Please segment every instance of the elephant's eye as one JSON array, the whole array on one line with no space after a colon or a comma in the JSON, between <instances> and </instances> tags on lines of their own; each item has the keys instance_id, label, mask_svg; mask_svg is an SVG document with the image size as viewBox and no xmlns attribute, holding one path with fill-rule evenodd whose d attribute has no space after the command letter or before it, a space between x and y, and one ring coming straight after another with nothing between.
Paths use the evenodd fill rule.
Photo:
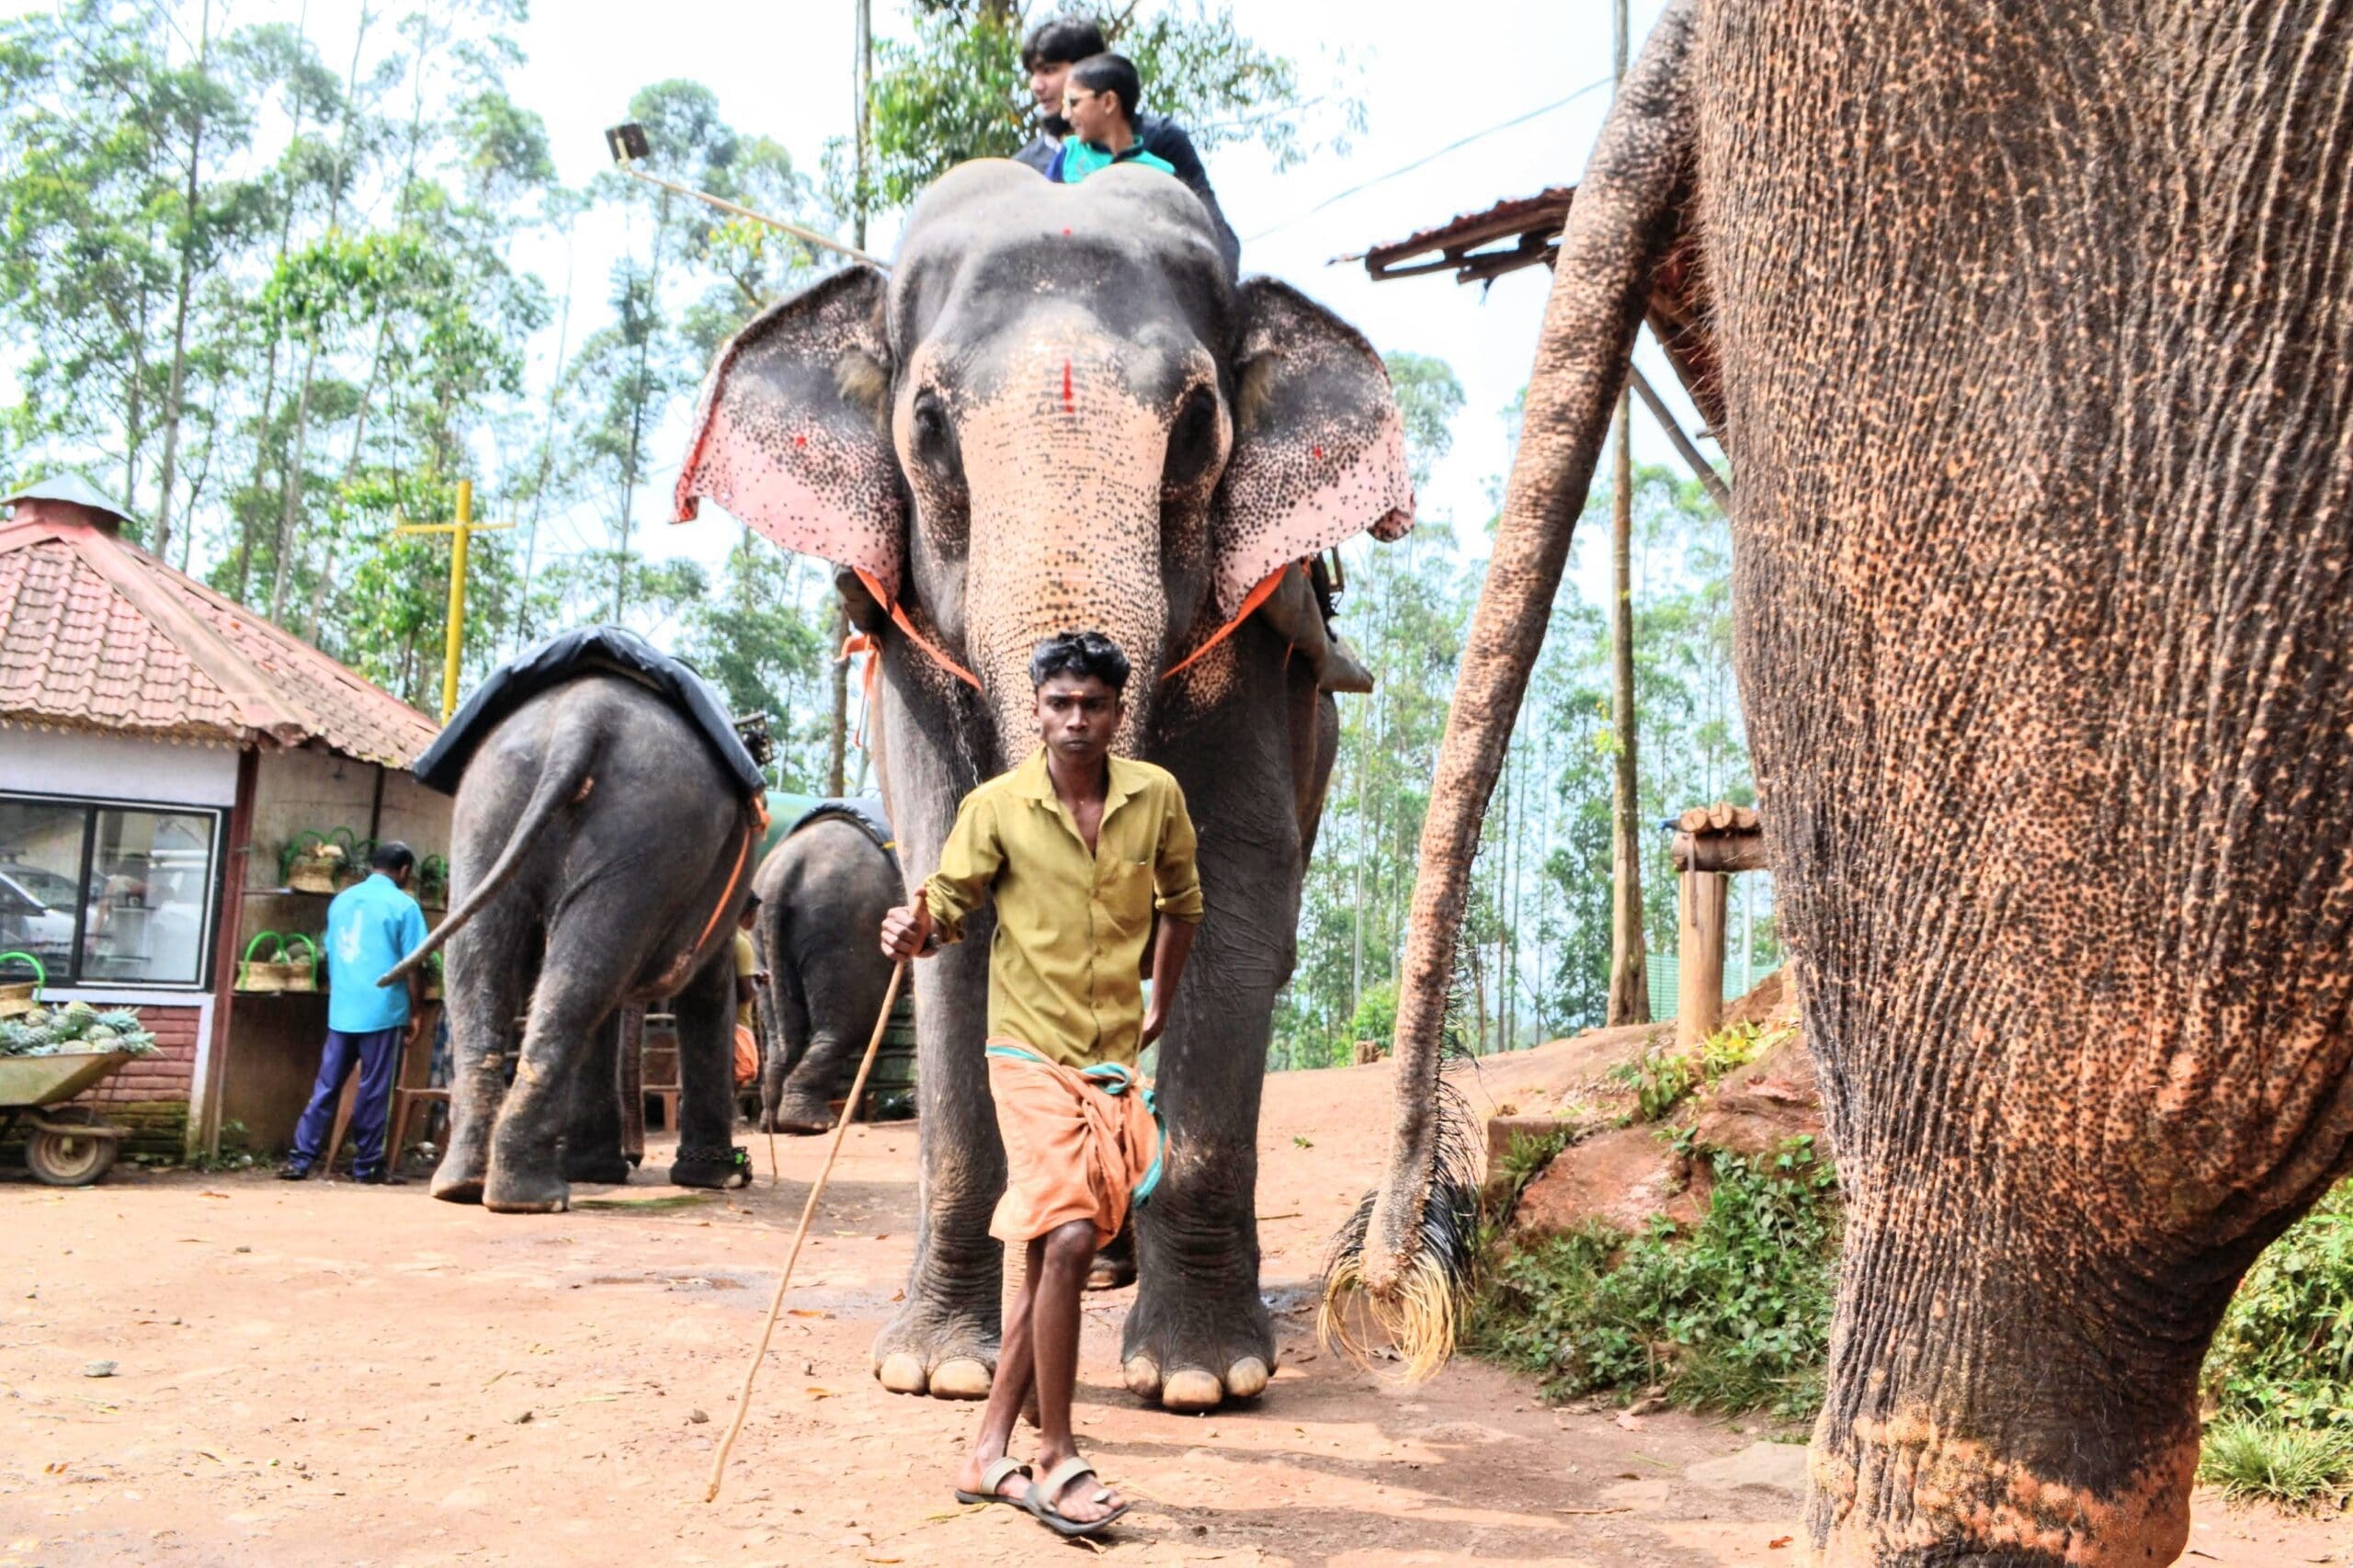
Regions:
<instances>
[{"instance_id":1,"label":"elephant's eye","mask_svg":"<svg viewBox=\"0 0 2353 1568\"><path fill-rule=\"evenodd\" d=\"M912 414L911 450L915 460L942 480L953 480L957 474L959 462L955 429L943 403L935 392L926 388L916 394Z\"/></svg>"},{"instance_id":2,"label":"elephant's eye","mask_svg":"<svg viewBox=\"0 0 2353 1568\"><path fill-rule=\"evenodd\" d=\"M1206 386L1196 386L1188 393L1170 428L1164 483L1173 489L1189 485L1204 477L1220 456L1220 412L1214 393Z\"/></svg>"}]
</instances>

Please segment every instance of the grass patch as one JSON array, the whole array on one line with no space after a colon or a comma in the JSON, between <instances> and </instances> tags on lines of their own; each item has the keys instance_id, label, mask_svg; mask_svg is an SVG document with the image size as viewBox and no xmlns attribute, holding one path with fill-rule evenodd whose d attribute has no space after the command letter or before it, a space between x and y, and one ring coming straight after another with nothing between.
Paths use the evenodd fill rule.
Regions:
<instances>
[{"instance_id":1,"label":"grass patch","mask_svg":"<svg viewBox=\"0 0 2353 1568\"><path fill-rule=\"evenodd\" d=\"M1710 1154L1716 1178L1708 1214L1686 1234L1663 1218L1634 1239L1598 1227L1508 1253L1490 1249L1464 1340L1472 1352L1537 1377L1548 1398L1661 1388L1671 1403L1737 1412L1761 1408L1790 1420L1810 1416L1819 1406L1833 1297L1837 1224L1836 1175L1809 1138L1798 1138L1761 1161L1717 1150Z\"/></svg>"},{"instance_id":2,"label":"grass patch","mask_svg":"<svg viewBox=\"0 0 2353 1568\"><path fill-rule=\"evenodd\" d=\"M1756 1060L1790 1037L1794 1031L1785 1027L1769 1030L1756 1022L1731 1025L1706 1038L1696 1051L1678 1051L1654 1046L1640 1058L1611 1069L1610 1078L1634 1090L1636 1103L1631 1120L1646 1123L1663 1120L1692 1090L1714 1082Z\"/></svg>"},{"instance_id":3,"label":"grass patch","mask_svg":"<svg viewBox=\"0 0 2353 1568\"><path fill-rule=\"evenodd\" d=\"M2234 1498L2262 1498L2296 1506L2345 1502L2353 1492L2353 1182L2344 1182L2261 1255L2242 1282L2210 1349L2202 1374L2203 1394L2216 1416L2206 1433L2200 1474Z\"/></svg>"}]
</instances>

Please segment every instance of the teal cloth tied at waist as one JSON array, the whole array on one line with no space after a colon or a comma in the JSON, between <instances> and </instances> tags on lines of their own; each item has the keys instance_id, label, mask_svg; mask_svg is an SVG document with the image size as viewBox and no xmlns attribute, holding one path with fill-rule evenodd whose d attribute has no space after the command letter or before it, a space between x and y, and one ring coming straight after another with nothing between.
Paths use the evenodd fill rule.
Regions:
<instances>
[{"instance_id":1,"label":"teal cloth tied at waist","mask_svg":"<svg viewBox=\"0 0 2353 1568\"><path fill-rule=\"evenodd\" d=\"M1142 1209L1149 1200L1161 1179L1166 1142L1165 1120L1157 1104L1155 1090L1143 1085L1132 1070L1120 1063L1107 1062L1076 1071L1115 1098L1141 1086L1143 1106L1153 1119L1156 1138L1155 1153L1150 1167L1130 1191L1131 1209ZM1026 1062L1040 1065L1052 1065L1046 1059L1024 1048L1004 1044L991 1044L984 1048L988 1056Z\"/></svg>"}]
</instances>

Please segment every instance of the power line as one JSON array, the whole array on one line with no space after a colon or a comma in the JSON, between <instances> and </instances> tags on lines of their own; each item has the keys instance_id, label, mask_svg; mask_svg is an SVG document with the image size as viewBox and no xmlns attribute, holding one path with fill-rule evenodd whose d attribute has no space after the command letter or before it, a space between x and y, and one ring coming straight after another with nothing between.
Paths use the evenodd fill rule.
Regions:
<instances>
[{"instance_id":1,"label":"power line","mask_svg":"<svg viewBox=\"0 0 2353 1568\"><path fill-rule=\"evenodd\" d=\"M1563 97L1465 136L1412 162L1346 189L1276 224L1245 237L1245 243L1253 243L1280 231L1358 194L1417 169L1485 138L1514 128L1564 107L1595 91L1611 85L1613 78L1604 76Z\"/></svg>"}]
</instances>

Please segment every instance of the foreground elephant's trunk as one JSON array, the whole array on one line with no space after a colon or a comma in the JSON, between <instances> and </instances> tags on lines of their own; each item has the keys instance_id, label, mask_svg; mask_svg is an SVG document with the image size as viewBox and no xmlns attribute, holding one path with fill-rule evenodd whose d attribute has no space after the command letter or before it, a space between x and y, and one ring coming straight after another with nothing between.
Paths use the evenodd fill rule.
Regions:
<instances>
[{"instance_id":1,"label":"foreground elephant's trunk","mask_svg":"<svg viewBox=\"0 0 2353 1568\"><path fill-rule=\"evenodd\" d=\"M1576 194L1559 258L1527 398L1523 432L1486 577L1460 669L1424 831L1397 1014L1394 1143L1383 1182L1326 1271L1326 1335L1342 1330L1341 1301L1359 1285L1374 1315L1396 1338L1410 1370L1433 1371L1451 1351L1458 1282L1463 1278L1474 1201L1452 1150L1439 1074L1444 1018L1476 842L1570 549L1572 532L1613 412L1656 257L1669 233L1677 189L1689 176L1694 149L1694 103L1687 68L1694 7L1680 0L1661 17L1609 119Z\"/></svg>"}]
</instances>

